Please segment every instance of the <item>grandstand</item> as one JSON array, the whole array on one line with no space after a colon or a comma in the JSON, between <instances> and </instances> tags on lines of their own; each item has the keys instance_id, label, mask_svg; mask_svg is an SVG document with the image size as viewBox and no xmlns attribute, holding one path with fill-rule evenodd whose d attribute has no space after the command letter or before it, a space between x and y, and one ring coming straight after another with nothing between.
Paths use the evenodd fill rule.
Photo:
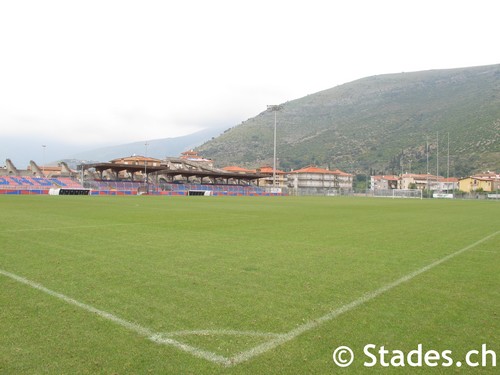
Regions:
<instances>
[{"instance_id":1,"label":"grandstand","mask_svg":"<svg viewBox=\"0 0 500 375\"><path fill-rule=\"evenodd\" d=\"M278 193L272 193L265 188L258 186L258 181L266 175L258 173L237 173L215 168L205 163L201 164L193 161L180 158L168 158L159 165L154 163L157 159L150 161L142 156L136 156L137 161L132 157L127 159L126 164L119 158L120 162L100 163L87 164L79 166L81 174L85 176L84 186L92 190L92 195L139 195L143 194L175 196L205 195L216 196L261 196L282 195ZM126 176L124 179L119 176Z\"/></svg>"},{"instance_id":2,"label":"grandstand","mask_svg":"<svg viewBox=\"0 0 500 375\"><path fill-rule=\"evenodd\" d=\"M167 158L160 164L158 160L141 156L134 156L126 158L118 159L107 163L80 164L78 172L67 169L63 174L46 176L45 171L32 161L28 170L18 170L10 160L6 160L7 168L0 170L0 194L40 194L63 195L140 195L145 194L154 195L177 196L206 195L215 196L272 196L281 194L259 186L259 180L268 175L254 172L243 173L221 170L207 164L181 158Z\"/></svg>"},{"instance_id":3,"label":"grandstand","mask_svg":"<svg viewBox=\"0 0 500 375\"><path fill-rule=\"evenodd\" d=\"M143 194L173 196L206 195L215 196L266 196L277 195L268 192L263 188L253 185L223 184L206 184L184 183L149 183L146 185L145 183L128 181L112 181L94 180L85 182L85 186L92 189L92 195L138 195Z\"/></svg>"},{"instance_id":4,"label":"grandstand","mask_svg":"<svg viewBox=\"0 0 500 375\"><path fill-rule=\"evenodd\" d=\"M43 177L17 176L0 176L0 194L48 194L51 189L61 189L72 190L83 189L82 185L78 182L68 177L49 178Z\"/></svg>"},{"instance_id":5,"label":"grandstand","mask_svg":"<svg viewBox=\"0 0 500 375\"><path fill-rule=\"evenodd\" d=\"M211 192L206 195L221 196L257 196L261 195L265 196L272 195L263 188L253 185L221 184L194 184L174 183L146 184L142 182L134 181L124 181L92 180L85 182L85 187L91 190L91 195L134 195L146 193L152 195L183 196L192 195L190 192L198 191ZM50 178L21 176L0 176L0 194L17 194L21 195L34 194L49 194L50 189L62 189L62 191L75 190L82 190L86 189L78 182L68 177Z\"/></svg>"}]
</instances>

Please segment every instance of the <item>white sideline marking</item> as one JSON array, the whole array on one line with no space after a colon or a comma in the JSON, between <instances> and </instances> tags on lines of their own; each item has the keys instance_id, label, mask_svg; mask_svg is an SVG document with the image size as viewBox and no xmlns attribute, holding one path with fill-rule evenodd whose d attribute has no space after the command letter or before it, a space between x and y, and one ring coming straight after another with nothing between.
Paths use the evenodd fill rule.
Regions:
<instances>
[{"instance_id":1,"label":"white sideline marking","mask_svg":"<svg viewBox=\"0 0 500 375\"><path fill-rule=\"evenodd\" d=\"M127 329L156 342L170 345L196 356L217 363L227 365L227 359L214 353L208 352L203 350L180 342L169 338L161 339L161 341L157 340L158 334L149 329L132 322L127 321L112 314L76 300L65 295L54 291L47 288L42 285L12 273L0 269L0 274L57 298L67 303L78 307L82 309L95 314L103 318L113 322Z\"/></svg>"},{"instance_id":2,"label":"white sideline marking","mask_svg":"<svg viewBox=\"0 0 500 375\"><path fill-rule=\"evenodd\" d=\"M92 229L105 227L122 226L127 226L134 225L132 226L143 225L149 225L148 223L142 222L137 222L135 223L126 223L98 224L90 225L68 226L49 227L29 228L3 229L0 233L15 233L20 232L43 231L55 231L60 230L83 229ZM234 219L240 219L254 218L258 216L244 215L236 215L232 214ZM197 221L209 221L214 220L211 218L196 218ZM192 222L196 220L193 220L185 219L187 220L176 220L175 223L184 222ZM157 222L152 222L152 224L159 223ZM229 214L225 216L232 216Z\"/></svg>"},{"instance_id":3,"label":"white sideline marking","mask_svg":"<svg viewBox=\"0 0 500 375\"><path fill-rule=\"evenodd\" d=\"M459 250L401 278L361 297L348 304L340 307L319 318L310 321L288 332L280 337L255 347L247 351L241 353L235 356L230 359L232 365L246 361L256 356L264 353L275 348L280 345L285 343L308 331L316 328L322 324L331 320L361 305L374 299L384 293L410 280L431 269L496 236L500 231L497 231Z\"/></svg>"},{"instance_id":4,"label":"white sideline marking","mask_svg":"<svg viewBox=\"0 0 500 375\"><path fill-rule=\"evenodd\" d=\"M374 299L384 293L412 279L498 235L500 231L497 231L461 249L417 270L365 295L318 318L305 323L288 332L283 334L254 332L250 331L216 330L180 331L169 333L156 333L147 328L120 318L112 314L81 302L57 292L51 290L39 284L9 272L0 269L0 274L69 303L111 321L156 343L173 346L195 356L227 367L234 366L273 349L280 345L290 341L302 334L315 328ZM172 337L189 335L242 335L264 337L270 337L270 340L251 349L240 353L230 358L225 357L172 339Z\"/></svg>"},{"instance_id":5,"label":"white sideline marking","mask_svg":"<svg viewBox=\"0 0 500 375\"><path fill-rule=\"evenodd\" d=\"M2 232L17 232L38 231L42 231L49 230L47 231L56 230L81 229L98 228L112 226L123 226L145 224L143 223L114 223L112 224L101 224L91 225L69 226L50 227L30 228L10 229L6 229Z\"/></svg>"},{"instance_id":6,"label":"white sideline marking","mask_svg":"<svg viewBox=\"0 0 500 375\"><path fill-rule=\"evenodd\" d=\"M247 331L227 330L222 329L218 330L192 330L180 331L165 333L162 335L166 337L185 336L195 336L193 335L202 336L220 335L243 336L266 337L271 338L277 338L282 336L283 334L272 333L251 331Z\"/></svg>"}]
</instances>

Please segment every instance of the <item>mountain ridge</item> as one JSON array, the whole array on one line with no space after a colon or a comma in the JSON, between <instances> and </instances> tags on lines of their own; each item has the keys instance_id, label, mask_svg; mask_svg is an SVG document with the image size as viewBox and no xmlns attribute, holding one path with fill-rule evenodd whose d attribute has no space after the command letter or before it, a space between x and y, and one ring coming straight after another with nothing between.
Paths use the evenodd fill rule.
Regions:
<instances>
[{"instance_id":1,"label":"mountain ridge","mask_svg":"<svg viewBox=\"0 0 500 375\"><path fill-rule=\"evenodd\" d=\"M284 169L295 169L311 164L333 168L340 168L353 173L395 173L403 171L427 172L426 144L429 143L429 173L447 170L447 138L450 133L450 174L457 176L485 169L500 169L500 64L486 66L379 75L367 77L283 103L283 110L277 113L277 141L279 166ZM251 167L272 163L274 114L266 111L226 131L218 137L196 148L203 156L212 158L220 165L236 164ZM437 163L438 148L441 154L439 167Z\"/></svg>"}]
</instances>

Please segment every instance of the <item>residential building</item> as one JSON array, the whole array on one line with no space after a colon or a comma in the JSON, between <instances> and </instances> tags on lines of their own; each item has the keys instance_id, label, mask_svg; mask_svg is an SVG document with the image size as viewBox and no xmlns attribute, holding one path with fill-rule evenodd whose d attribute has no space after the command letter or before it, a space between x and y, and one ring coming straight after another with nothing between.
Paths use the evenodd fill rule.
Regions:
<instances>
[{"instance_id":1,"label":"residential building","mask_svg":"<svg viewBox=\"0 0 500 375\"><path fill-rule=\"evenodd\" d=\"M182 152L180 158L189 162L193 162L197 164L202 165L209 168L213 168L213 162L211 159L207 159L199 155L198 155L197 151L191 150L187 150L189 151Z\"/></svg>"},{"instance_id":2,"label":"residential building","mask_svg":"<svg viewBox=\"0 0 500 375\"><path fill-rule=\"evenodd\" d=\"M274 187L283 189L287 189L287 172L276 169L275 173L273 173L273 167L265 165L261 167L254 170L244 168L237 166L228 166L221 168L228 172L244 174L258 174L265 175L265 177L261 178L256 183L261 187L273 188ZM275 186L273 186L273 176L275 176Z\"/></svg>"},{"instance_id":3,"label":"residential building","mask_svg":"<svg viewBox=\"0 0 500 375\"><path fill-rule=\"evenodd\" d=\"M333 171L321 168L312 165L298 170L292 171L287 174L288 186L290 190L290 194L297 195L333 195L352 191L353 175L339 170L338 169Z\"/></svg>"},{"instance_id":4,"label":"residential building","mask_svg":"<svg viewBox=\"0 0 500 375\"><path fill-rule=\"evenodd\" d=\"M226 166L221 169L228 172L245 174L251 173L255 173L257 171L244 168L237 166Z\"/></svg>"},{"instance_id":5,"label":"residential building","mask_svg":"<svg viewBox=\"0 0 500 375\"><path fill-rule=\"evenodd\" d=\"M488 172L475 175L460 179L458 183L460 191L467 192L483 191L486 192L494 192L500 190L500 174L493 172Z\"/></svg>"},{"instance_id":6,"label":"residential building","mask_svg":"<svg viewBox=\"0 0 500 375\"><path fill-rule=\"evenodd\" d=\"M378 175L374 176L371 176L370 183L370 190L374 191L375 190L387 190L398 189L399 185L399 178L398 176L390 175Z\"/></svg>"},{"instance_id":7,"label":"residential building","mask_svg":"<svg viewBox=\"0 0 500 375\"><path fill-rule=\"evenodd\" d=\"M259 179L259 185L263 187L274 187L283 189L287 187L287 173L281 170L277 169L273 172L273 167L267 165L261 167L256 170L257 173L264 174L266 175L266 177ZM275 182L275 185L272 183Z\"/></svg>"},{"instance_id":8,"label":"residential building","mask_svg":"<svg viewBox=\"0 0 500 375\"><path fill-rule=\"evenodd\" d=\"M440 187L439 181L443 178L442 177L429 174L403 174L400 179L400 189L406 190L409 189L415 189L426 190L439 191Z\"/></svg>"},{"instance_id":9,"label":"residential building","mask_svg":"<svg viewBox=\"0 0 500 375\"><path fill-rule=\"evenodd\" d=\"M459 179L454 177L449 177L451 178L442 178L438 179L439 189L439 191L446 192L453 192L453 191L458 189L458 185Z\"/></svg>"}]
</instances>

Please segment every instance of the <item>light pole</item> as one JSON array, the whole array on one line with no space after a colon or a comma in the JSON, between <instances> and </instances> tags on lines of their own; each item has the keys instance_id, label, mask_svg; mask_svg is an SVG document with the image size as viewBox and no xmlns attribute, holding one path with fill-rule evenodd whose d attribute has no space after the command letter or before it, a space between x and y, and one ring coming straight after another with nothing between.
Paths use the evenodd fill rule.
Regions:
<instances>
[{"instance_id":1,"label":"light pole","mask_svg":"<svg viewBox=\"0 0 500 375\"><path fill-rule=\"evenodd\" d=\"M429 149L428 134L426 137L426 169L427 181L426 185L427 193L427 198L429 194L429 155Z\"/></svg>"},{"instance_id":2,"label":"light pole","mask_svg":"<svg viewBox=\"0 0 500 375\"><path fill-rule=\"evenodd\" d=\"M145 158L144 164L145 183L147 187L147 155L148 147L148 143L146 140L145 145Z\"/></svg>"},{"instance_id":3,"label":"light pole","mask_svg":"<svg viewBox=\"0 0 500 375\"><path fill-rule=\"evenodd\" d=\"M274 137L273 158L273 188L277 187L276 186L276 141L277 121L277 112L281 110L284 107L281 105L267 105L267 110L273 112L274 112Z\"/></svg>"},{"instance_id":4,"label":"light pole","mask_svg":"<svg viewBox=\"0 0 500 375\"><path fill-rule=\"evenodd\" d=\"M81 183L82 187L86 187L84 185L84 169L85 163L86 162L82 161L81 168Z\"/></svg>"},{"instance_id":5,"label":"light pole","mask_svg":"<svg viewBox=\"0 0 500 375\"><path fill-rule=\"evenodd\" d=\"M45 177L45 155L46 145L42 145L42 172L43 176L41 177Z\"/></svg>"}]
</instances>

